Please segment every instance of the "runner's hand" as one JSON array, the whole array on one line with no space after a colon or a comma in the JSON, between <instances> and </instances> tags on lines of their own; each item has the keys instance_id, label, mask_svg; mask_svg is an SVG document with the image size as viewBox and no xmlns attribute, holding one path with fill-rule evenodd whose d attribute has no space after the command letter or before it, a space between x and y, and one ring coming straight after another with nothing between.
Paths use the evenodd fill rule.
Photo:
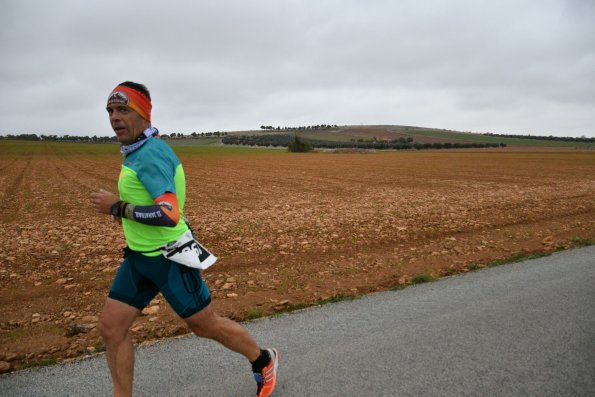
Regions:
<instances>
[{"instance_id":1,"label":"runner's hand","mask_svg":"<svg viewBox=\"0 0 595 397\"><path fill-rule=\"evenodd\" d=\"M95 209L98 213L107 214L111 214L111 206L115 203L119 201L119 197L112 193L101 188L99 192L91 193L90 198L91 203Z\"/></svg>"}]
</instances>

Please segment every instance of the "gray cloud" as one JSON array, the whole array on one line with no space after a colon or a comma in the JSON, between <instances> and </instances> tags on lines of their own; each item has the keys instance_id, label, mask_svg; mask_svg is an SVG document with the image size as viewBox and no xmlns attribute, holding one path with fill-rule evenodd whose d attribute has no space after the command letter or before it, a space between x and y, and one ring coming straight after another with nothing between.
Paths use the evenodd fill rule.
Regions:
<instances>
[{"instance_id":1,"label":"gray cloud","mask_svg":"<svg viewBox=\"0 0 595 397\"><path fill-rule=\"evenodd\" d=\"M320 123L353 124L389 123L492 132L595 136L595 43L595 7L587 1L437 1L287 1L174 1L161 4L138 1L118 2L113 0L85 2L59 0L51 3L9 0L4 7L0 22L2 61L0 68L0 133L45 132L110 135L104 105L108 93L119 81L132 80L146 83L152 91L154 123L164 131L196 131L250 129L265 124L291 125Z\"/></svg>"}]
</instances>

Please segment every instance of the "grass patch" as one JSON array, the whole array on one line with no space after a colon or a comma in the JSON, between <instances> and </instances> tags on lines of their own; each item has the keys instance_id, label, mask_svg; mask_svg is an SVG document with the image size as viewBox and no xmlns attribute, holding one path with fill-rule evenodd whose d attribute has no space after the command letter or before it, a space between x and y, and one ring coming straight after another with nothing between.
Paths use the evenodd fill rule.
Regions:
<instances>
[{"instance_id":1,"label":"grass patch","mask_svg":"<svg viewBox=\"0 0 595 397\"><path fill-rule=\"evenodd\" d=\"M264 314L261 309L255 308L248 310L244 316L243 321L248 321L263 317Z\"/></svg>"},{"instance_id":2,"label":"grass patch","mask_svg":"<svg viewBox=\"0 0 595 397\"><path fill-rule=\"evenodd\" d=\"M487 264L488 267L493 267L527 260L536 259L548 256L552 253L542 252L536 252L528 254L518 253L511 256L505 258L492 261Z\"/></svg>"},{"instance_id":3,"label":"grass patch","mask_svg":"<svg viewBox=\"0 0 595 397\"><path fill-rule=\"evenodd\" d=\"M40 367L48 366L53 365L58 363L58 360L55 358L47 358L49 359L37 360L36 360L23 364L20 369L24 369Z\"/></svg>"},{"instance_id":4,"label":"grass patch","mask_svg":"<svg viewBox=\"0 0 595 397\"><path fill-rule=\"evenodd\" d=\"M294 304L289 304L284 308L280 311L278 313L290 312L304 309L308 307L314 306L316 305L313 305L305 303L298 303Z\"/></svg>"},{"instance_id":5,"label":"grass patch","mask_svg":"<svg viewBox=\"0 0 595 397\"><path fill-rule=\"evenodd\" d=\"M411 278L410 283L413 284L420 284L429 282L434 281L434 277L428 274L420 274Z\"/></svg>"},{"instance_id":6,"label":"grass patch","mask_svg":"<svg viewBox=\"0 0 595 397\"><path fill-rule=\"evenodd\" d=\"M595 245L595 241L589 238L584 238L579 236L575 236L571 238L571 242L574 248L575 247L584 247L588 246Z\"/></svg>"}]
</instances>

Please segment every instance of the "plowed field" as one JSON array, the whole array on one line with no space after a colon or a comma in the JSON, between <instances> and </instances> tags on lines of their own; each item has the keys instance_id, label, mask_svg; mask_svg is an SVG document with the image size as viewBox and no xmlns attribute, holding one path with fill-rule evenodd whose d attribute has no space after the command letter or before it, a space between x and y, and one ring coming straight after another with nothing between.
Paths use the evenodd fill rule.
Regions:
<instances>
[{"instance_id":1,"label":"plowed field","mask_svg":"<svg viewBox=\"0 0 595 397\"><path fill-rule=\"evenodd\" d=\"M189 185L186 212L199 237L221 260L203 274L214 296L214 305L223 314L238 320L268 314L347 295L358 295L405 285L418 274L438 276L460 272L519 254L550 251L571 246L580 239L595 239L595 152L525 152L494 149L449 152L333 153L288 154L282 151L179 148ZM95 325L120 260L124 239L118 225L92 211L88 194L101 188L116 191L121 158L116 145L21 143L0 141L0 359L9 370L83 355L103 350ZM159 295L132 329L137 342L187 333L165 301Z\"/></svg>"}]
</instances>

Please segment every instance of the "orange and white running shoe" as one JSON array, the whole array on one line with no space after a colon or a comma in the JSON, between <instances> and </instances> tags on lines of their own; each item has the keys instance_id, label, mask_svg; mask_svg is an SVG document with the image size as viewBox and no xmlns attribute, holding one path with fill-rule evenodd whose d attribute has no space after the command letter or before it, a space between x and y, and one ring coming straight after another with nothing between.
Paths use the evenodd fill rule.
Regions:
<instances>
[{"instance_id":1,"label":"orange and white running shoe","mask_svg":"<svg viewBox=\"0 0 595 397\"><path fill-rule=\"evenodd\" d=\"M256 381L257 385L257 397L266 397L270 396L273 392L276 384L276 379L279 360L279 354L276 348L266 349L271 359L270 363L259 373L254 373L254 377Z\"/></svg>"}]
</instances>

